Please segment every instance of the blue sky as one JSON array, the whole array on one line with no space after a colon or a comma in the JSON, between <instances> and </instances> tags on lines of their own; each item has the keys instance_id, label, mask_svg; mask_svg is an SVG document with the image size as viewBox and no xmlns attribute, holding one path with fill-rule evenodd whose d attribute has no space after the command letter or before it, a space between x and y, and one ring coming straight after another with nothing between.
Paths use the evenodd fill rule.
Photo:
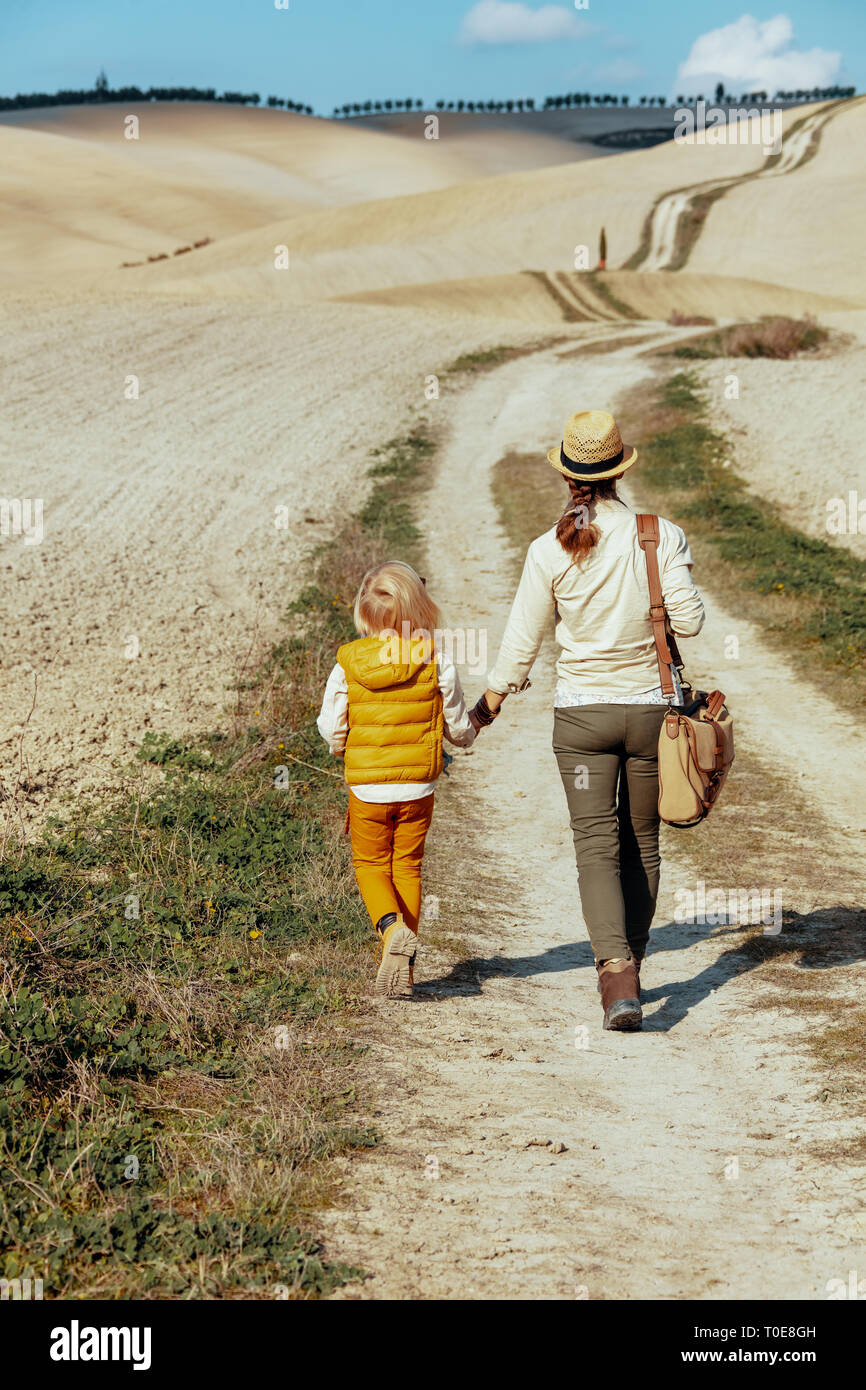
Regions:
<instances>
[{"instance_id":1,"label":"blue sky","mask_svg":"<svg viewBox=\"0 0 866 1390\"><path fill-rule=\"evenodd\" d=\"M866 4L861 0L780 0L726 9L683 5L681 0L591 0L580 10L569 0L290 0L288 10L276 10L274 0L0 0L0 94L90 86L103 65L112 85L196 85L271 93L307 103L324 115L343 102L411 96L425 100L535 97L575 90L629 95L710 92L712 80L720 76L734 93L747 89L843 84L866 88Z\"/></svg>"}]
</instances>

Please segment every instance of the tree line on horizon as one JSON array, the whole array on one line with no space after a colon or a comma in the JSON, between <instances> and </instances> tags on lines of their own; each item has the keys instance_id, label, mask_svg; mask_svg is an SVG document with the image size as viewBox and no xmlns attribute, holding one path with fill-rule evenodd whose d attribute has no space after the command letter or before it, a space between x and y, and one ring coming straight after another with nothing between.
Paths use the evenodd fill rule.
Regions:
<instances>
[{"instance_id":1,"label":"tree line on horizon","mask_svg":"<svg viewBox=\"0 0 866 1390\"><path fill-rule=\"evenodd\" d=\"M260 106L261 94L226 91L218 95L215 88L177 87L151 87L145 90L135 86L112 89L103 70L91 89L66 89L53 93L20 93L13 97L0 96L0 111L58 105L95 104L102 102L140 101L196 101ZM535 99L530 97L504 100L437 100L430 108L423 100L410 98L348 103L333 108L333 116L346 118L403 111L407 112L434 109L439 112L496 113L535 112ZM546 111L594 106L630 106L631 98L627 95L575 93L545 97L542 109ZM778 90L772 100L796 102L849 98L856 94L856 86ZM721 81L715 88L715 102L720 105L752 105L769 101L767 91L755 91L736 97L726 92ZM315 115L313 106L269 94L266 106L311 115ZM669 105L666 97L641 95L634 104L642 108ZM705 97L677 95L677 106L694 105Z\"/></svg>"},{"instance_id":2,"label":"tree line on horizon","mask_svg":"<svg viewBox=\"0 0 866 1390\"><path fill-rule=\"evenodd\" d=\"M432 109L441 112L516 112L533 111L537 108L533 98L479 101L438 99L429 109L421 99L397 99L344 104L333 108L333 116L346 118L397 111ZM668 107L667 97L642 95L633 102L629 95L574 93L545 97L542 110L603 106ZM850 97L855 95L856 87L833 86L824 88L802 89L776 92L774 100L798 102ZM769 101L766 90L745 93L738 97L726 92L723 84L719 83L715 90L715 101L721 105L746 105ZM706 99L700 94L696 96L677 95L677 106L693 105Z\"/></svg>"},{"instance_id":3,"label":"tree line on horizon","mask_svg":"<svg viewBox=\"0 0 866 1390\"><path fill-rule=\"evenodd\" d=\"M218 95L215 88L202 89L194 87L151 87L145 90L133 85L112 89L103 70L91 89L66 89L53 93L20 93L13 97L0 96L0 110L25 109L47 106L89 104L108 102L171 101L198 101L258 106L261 102L261 94L226 91ZM278 107L310 115L314 114L312 106L269 95L267 102L268 107Z\"/></svg>"},{"instance_id":4,"label":"tree line on horizon","mask_svg":"<svg viewBox=\"0 0 866 1390\"><path fill-rule=\"evenodd\" d=\"M626 107L630 104L630 97L608 94L573 93L562 96L546 97L543 109L551 109L597 105L620 105ZM777 90L773 100L799 102L852 97L856 92L856 87L833 86L825 88L787 90ZM720 81L715 88L715 102L719 105L734 105L739 106L766 102L770 99L767 90L746 92L738 97L726 91ZM662 96L640 96L636 103L641 107L654 106L665 107L669 105L668 99ZM703 94L693 95L678 94L676 98L676 106L689 106L705 100Z\"/></svg>"}]
</instances>

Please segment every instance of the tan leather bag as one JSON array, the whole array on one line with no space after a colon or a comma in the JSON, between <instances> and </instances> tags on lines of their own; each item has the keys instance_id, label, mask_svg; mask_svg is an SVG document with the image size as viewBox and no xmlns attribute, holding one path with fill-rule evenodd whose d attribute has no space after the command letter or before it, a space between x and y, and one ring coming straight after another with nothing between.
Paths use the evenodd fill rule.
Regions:
<instances>
[{"instance_id":1,"label":"tan leather bag","mask_svg":"<svg viewBox=\"0 0 866 1390\"><path fill-rule=\"evenodd\" d=\"M710 693L695 691L682 678L684 706L670 705L660 732L658 750L659 776L659 813L663 822L678 827L694 826L705 819L717 800L734 759L733 719L725 706L725 695L717 690ZM658 516L640 513L637 517L638 541L645 554L650 591L650 614L663 693L670 703L676 694L670 664L675 665L681 673L683 665L674 636L669 632L661 587L657 551L659 536Z\"/></svg>"}]
</instances>

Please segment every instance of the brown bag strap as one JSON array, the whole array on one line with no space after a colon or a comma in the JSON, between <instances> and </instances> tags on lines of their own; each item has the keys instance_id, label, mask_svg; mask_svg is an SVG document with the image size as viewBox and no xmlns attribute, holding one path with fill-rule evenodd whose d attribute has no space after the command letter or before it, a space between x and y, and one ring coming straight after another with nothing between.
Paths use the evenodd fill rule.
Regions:
<instances>
[{"instance_id":1,"label":"brown bag strap","mask_svg":"<svg viewBox=\"0 0 866 1390\"><path fill-rule=\"evenodd\" d=\"M638 541L645 554L650 596L650 614L663 695L667 698L673 697L675 691L670 665L675 660L666 630L666 613L663 598L658 563L657 549L659 540L658 516L651 514L638 514L636 518ZM679 653L676 651L676 660L679 665Z\"/></svg>"},{"instance_id":2,"label":"brown bag strap","mask_svg":"<svg viewBox=\"0 0 866 1390\"><path fill-rule=\"evenodd\" d=\"M650 612L662 690L666 698L675 694L670 667L672 662L680 669L682 662L674 636L666 631L666 615L661 586L657 552L659 537L658 516L651 514L638 514L636 518L638 542L644 551L647 569L650 599ZM715 721L725 704L725 694L716 689L707 696L707 709L710 720Z\"/></svg>"}]
</instances>

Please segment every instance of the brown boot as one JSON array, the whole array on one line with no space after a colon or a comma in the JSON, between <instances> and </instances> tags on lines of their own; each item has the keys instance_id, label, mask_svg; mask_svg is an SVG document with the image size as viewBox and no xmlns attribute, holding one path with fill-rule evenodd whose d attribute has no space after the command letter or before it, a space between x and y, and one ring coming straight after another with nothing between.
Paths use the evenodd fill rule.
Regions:
<instances>
[{"instance_id":1,"label":"brown boot","mask_svg":"<svg viewBox=\"0 0 866 1390\"><path fill-rule=\"evenodd\" d=\"M638 973L633 960L609 960L598 967L599 985L604 1013L604 1030L628 1031L639 1029L643 1020L639 997L640 986Z\"/></svg>"},{"instance_id":2,"label":"brown boot","mask_svg":"<svg viewBox=\"0 0 866 1390\"><path fill-rule=\"evenodd\" d=\"M631 955L631 961L635 968L637 975L638 988L637 992L639 1000L642 996L640 971L644 958L643 956ZM597 985L597 990L600 995L602 991L601 980L599 979Z\"/></svg>"}]
</instances>

